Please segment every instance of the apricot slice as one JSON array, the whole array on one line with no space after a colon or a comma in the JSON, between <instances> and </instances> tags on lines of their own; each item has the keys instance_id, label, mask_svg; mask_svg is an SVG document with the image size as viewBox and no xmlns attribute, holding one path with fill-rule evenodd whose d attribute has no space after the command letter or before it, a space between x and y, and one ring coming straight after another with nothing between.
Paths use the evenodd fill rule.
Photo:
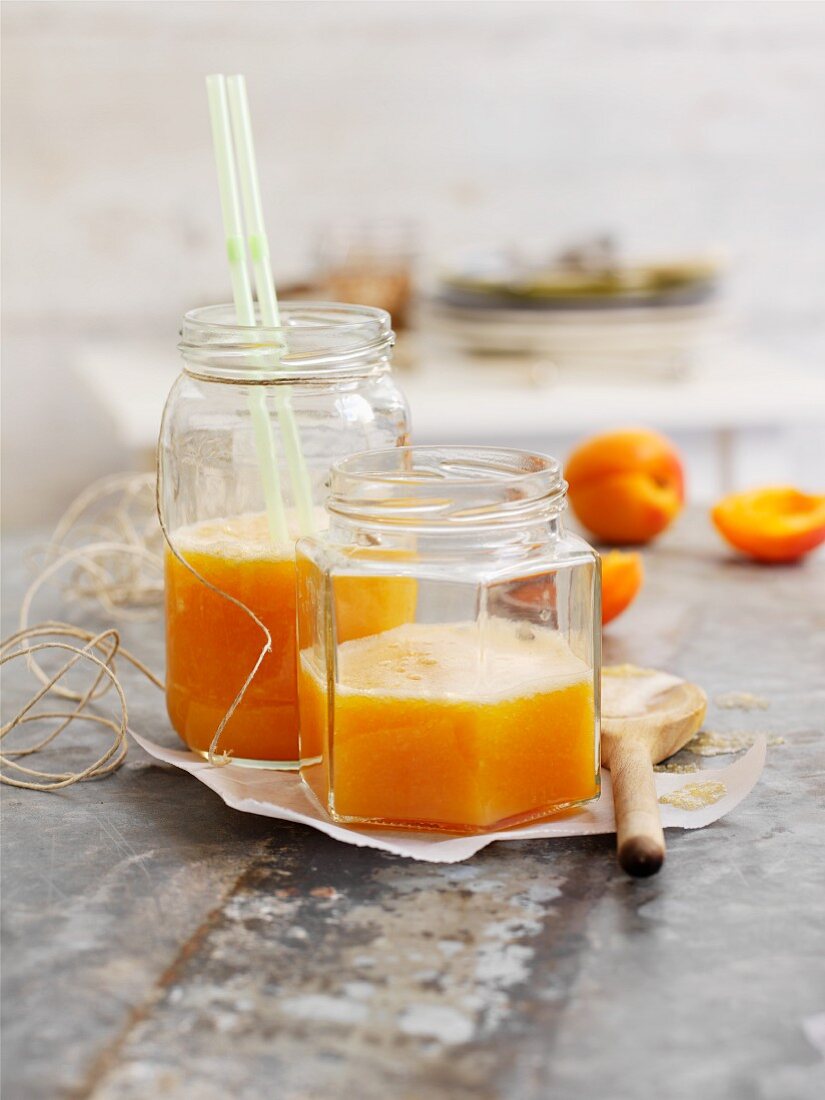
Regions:
<instances>
[{"instance_id":1,"label":"apricot slice","mask_svg":"<svg viewBox=\"0 0 825 1100\"><path fill-rule=\"evenodd\" d=\"M602 556L602 622L604 626L622 613L634 599L642 585L644 573L641 555L637 553L613 550Z\"/></svg>"},{"instance_id":2,"label":"apricot slice","mask_svg":"<svg viewBox=\"0 0 825 1100\"><path fill-rule=\"evenodd\" d=\"M717 529L731 546L760 562L791 562L807 554L825 541L825 496L808 495L793 487L779 486L761 488L726 496L713 507L711 515Z\"/></svg>"},{"instance_id":3,"label":"apricot slice","mask_svg":"<svg viewBox=\"0 0 825 1100\"><path fill-rule=\"evenodd\" d=\"M569 497L573 511L587 529L604 541L622 545L646 543L664 530L681 510L684 498L683 468L679 454L669 440L658 433L643 428L601 434L588 439L571 454L565 468Z\"/></svg>"}]
</instances>

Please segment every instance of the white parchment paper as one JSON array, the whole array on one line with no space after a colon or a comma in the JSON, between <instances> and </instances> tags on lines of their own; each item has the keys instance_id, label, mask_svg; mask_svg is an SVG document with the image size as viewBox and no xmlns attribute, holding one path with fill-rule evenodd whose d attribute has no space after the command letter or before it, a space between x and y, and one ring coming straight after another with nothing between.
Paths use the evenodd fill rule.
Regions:
<instances>
[{"instance_id":1,"label":"white parchment paper","mask_svg":"<svg viewBox=\"0 0 825 1100\"><path fill-rule=\"evenodd\" d=\"M260 770L236 766L214 767L194 753L163 747L133 733L136 742L155 759L179 767L215 791L228 806L240 811L283 820L301 822L345 843L376 848L421 861L449 863L463 861L494 841L506 841L615 833L614 813L609 771L601 770L602 792L599 799L584 809L538 823L479 836L462 837L420 832L365 830L336 824L310 802L296 773ZM690 811L665 804L660 806L663 827L693 829L704 827L731 812L751 791L763 769L767 744L763 736L745 754L725 767L706 769L692 773L656 773L656 789L660 796L694 783L712 781L724 783L727 793L713 805Z\"/></svg>"}]
</instances>

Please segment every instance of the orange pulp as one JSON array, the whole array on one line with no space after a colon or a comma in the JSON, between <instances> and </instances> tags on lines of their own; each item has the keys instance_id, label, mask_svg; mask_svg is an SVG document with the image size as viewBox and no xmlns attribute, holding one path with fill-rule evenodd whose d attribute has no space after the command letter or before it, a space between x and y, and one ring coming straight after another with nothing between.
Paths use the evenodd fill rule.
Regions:
<instances>
[{"instance_id":1,"label":"orange pulp","mask_svg":"<svg viewBox=\"0 0 825 1100\"><path fill-rule=\"evenodd\" d=\"M301 654L300 674L302 774L310 789L335 818L343 821L472 832L513 825L594 798L599 792L592 671L570 651L563 639L553 632L495 618L484 625L409 623L379 634L339 644L334 701L329 708L323 673L314 666L309 649Z\"/></svg>"}]
</instances>

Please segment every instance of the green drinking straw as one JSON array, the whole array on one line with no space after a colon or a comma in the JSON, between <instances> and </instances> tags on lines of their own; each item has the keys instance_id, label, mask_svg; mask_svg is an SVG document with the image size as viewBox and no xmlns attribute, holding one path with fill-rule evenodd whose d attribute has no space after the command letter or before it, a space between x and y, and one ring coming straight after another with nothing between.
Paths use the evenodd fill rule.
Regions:
<instances>
[{"instance_id":1,"label":"green drinking straw","mask_svg":"<svg viewBox=\"0 0 825 1100\"><path fill-rule=\"evenodd\" d=\"M222 74L206 77L221 204L236 314L240 325L256 326L253 300L246 261L246 252L234 160L225 79ZM290 538L281 488L277 457L263 387L254 386L249 394L248 399L258 461L262 478L267 518L270 536L276 545L289 546Z\"/></svg>"},{"instance_id":2,"label":"green drinking straw","mask_svg":"<svg viewBox=\"0 0 825 1100\"><path fill-rule=\"evenodd\" d=\"M242 75L233 75L227 79L229 104L237 157L247 235L262 323L268 327L280 327L280 315L271 267L268 241L264 222L251 122L245 80ZM277 386L275 396L276 408L297 507L300 533L304 535L313 533L315 529L311 484L302 449L297 425L288 390Z\"/></svg>"}]
</instances>

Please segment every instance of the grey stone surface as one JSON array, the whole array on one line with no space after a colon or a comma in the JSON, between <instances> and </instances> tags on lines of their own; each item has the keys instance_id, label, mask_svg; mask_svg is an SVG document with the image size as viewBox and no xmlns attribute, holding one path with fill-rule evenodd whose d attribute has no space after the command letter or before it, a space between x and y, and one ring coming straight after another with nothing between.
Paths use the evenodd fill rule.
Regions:
<instances>
[{"instance_id":1,"label":"grey stone surface","mask_svg":"<svg viewBox=\"0 0 825 1100\"><path fill-rule=\"evenodd\" d=\"M438 867L340 845L309 830L234 813L192 778L149 760L136 746L118 775L52 795L3 788L4 1095L14 1100L66 1097L123 1100L151 1097L303 1100L343 1096L359 1100L463 1100L467 1098L666 1100L813 1100L825 1094L825 1055L806 1038L803 1022L825 1012L823 773L825 769L825 574L821 560L792 568L760 568L730 559L695 512L646 556L647 584L636 605L606 633L606 660L658 665L696 680L713 696L733 690L757 692L771 701L765 712L709 708L708 729L765 731L785 741L770 747L766 771L750 798L729 817L697 833L668 833L669 861L657 879L632 883L615 865L611 837L493 845L463 865ZM129 682L132 725L154 737L168 736L162 701L148 685ZM22 588L22 541L7 548L4 583L5 635L13 623ZM161 667L160 627L156 624L126 632L133 647ZM4 680L4 708L10 709L25 691L23 670L14 666ZM43 594L40 615L56 613Z\"/></svg>"}]
</instances>

